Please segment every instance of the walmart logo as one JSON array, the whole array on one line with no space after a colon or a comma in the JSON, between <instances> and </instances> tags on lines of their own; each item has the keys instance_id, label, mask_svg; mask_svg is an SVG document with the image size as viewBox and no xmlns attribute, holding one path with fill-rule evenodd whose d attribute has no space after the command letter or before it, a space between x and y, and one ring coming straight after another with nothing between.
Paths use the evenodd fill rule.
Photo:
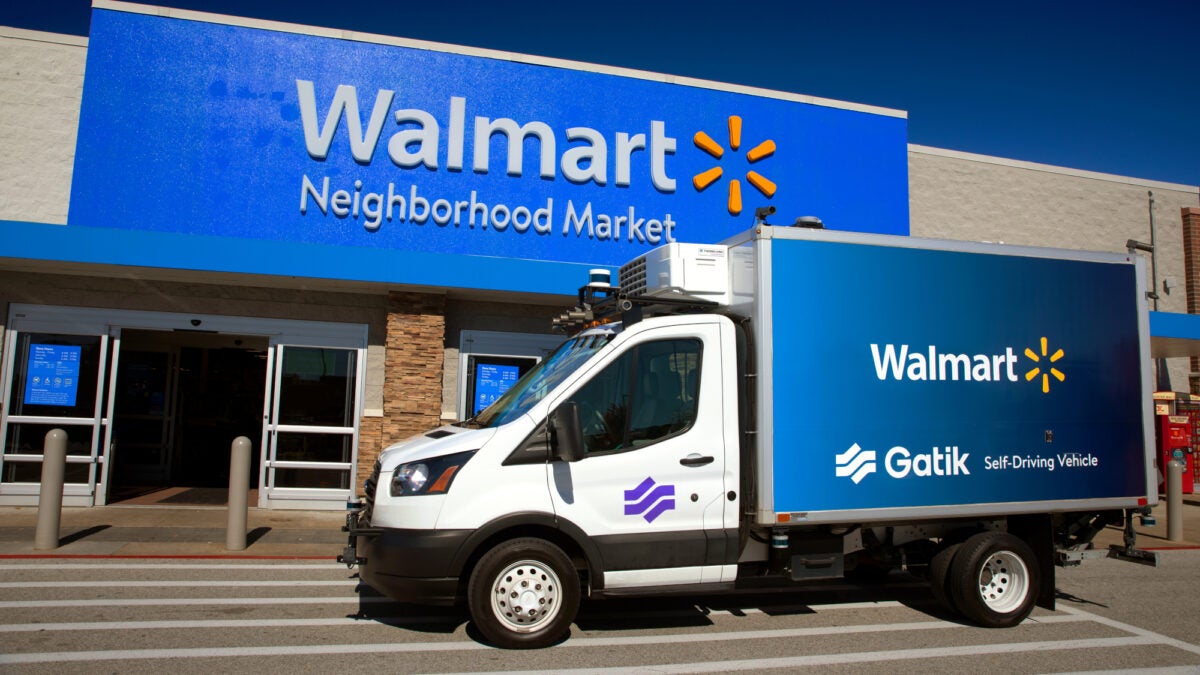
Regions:
<instances>
[{"instance_id":1,"label":"walmart logo","mask_svg":"<svg viewBox=\"0 0 1200 675\"><path fill-rule=\"evenodd\" d=\"M1036 366L1025 373L1025 381L1031 381L1041 375L1041 385L1043 393L1049 393L1051 375L1060 382L1065 381L1065 375L1055 367L1049 367L1044 372L1041 366ZM1040 357L1030 348L1025 349L1024 354L1035 363L1041 364L1043 359L1048 359L1049 363L1056 363L1064 357L1064 350L1060 348L1048 356L1048 340L1045 336L1040 339Z\"/></svg>"},{"instance_id":2,"label":"walmart logo","mask_svg":"<svg viewBox=\"0 0 1200 675\"><path fill-rule=\"evenodd\" d=\"M719 161L725 154L724 148L703 131L697 131L692 139L696 146ZM729 181L727 207L731 215L741 215L743 204L740 180L734 178ZM746 180L768 199L773 197L777 188L776 184L755 171L751 170L746 173ZM698 192L706 189L717 181L723 176L724 171L719 165L693 176L693 185ZM746 153L747 162L753 164L774 154L776 147L774 140L768 139L760 143ZM730 116L728 120L729 148L735 152L740 149L742 141L742 119L738 116Z\"/></svg>"},{"instance_id":3,"label":"walmart logo","mask_svg":"<svg viewBox=\"0 0 1200 675\"><path fill-rule=\"evenodd\" d=\"M880 380L915 381L1014 382L1022 381L1018 371L1019 357L1013 347L1007 347L1001 352L976 354L952 352L935 345L924 348L912 348L907 344L887 344L871 343L870 348L876 377ZM1042 337L1040 341L1040 354L1027 347L1022 354L1033 362L1033 367L1023 372L1025 381L1030 382L1040 377L1042 393L1050 393L1051 379L1063 382L1066 376L1056 365L1066 354L1062 348L1050 353L1048 338Z\"/></svg>"}]
</instances>

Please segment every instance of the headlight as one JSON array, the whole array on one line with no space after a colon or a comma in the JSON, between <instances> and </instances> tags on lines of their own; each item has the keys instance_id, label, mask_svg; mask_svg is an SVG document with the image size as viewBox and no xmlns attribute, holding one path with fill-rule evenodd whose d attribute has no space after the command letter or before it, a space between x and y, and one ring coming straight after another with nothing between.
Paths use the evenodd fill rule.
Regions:
<instances>
[{"instance_id":1,"label":"headlight","mask_svg":"<svg viewBox=\"0 0 1200 675\"><path fill-rule=\"evenodd\" d=\"M441 457L406 463L398 466L393 475L390 491L392 497L410 495L433 494L442 494L446 493L458 472L476 451L472 450Z\"/></svg>"}]
</instances>

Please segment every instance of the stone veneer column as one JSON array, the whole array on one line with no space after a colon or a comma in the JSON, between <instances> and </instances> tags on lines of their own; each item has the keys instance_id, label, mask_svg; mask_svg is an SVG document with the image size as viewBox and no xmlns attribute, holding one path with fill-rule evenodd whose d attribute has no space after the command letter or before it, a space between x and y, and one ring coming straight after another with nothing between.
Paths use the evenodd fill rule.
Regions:
<instances>
[{"instance_id":1,"label":"stone veneer column","mask_svg":"<svg viewBox=\"0 0 1200 675\"><path fill-rule=\"evenodd\" d=\"M440 422L441 414L445 321L445 297L433 294L393 292L388 295L388 310L383 398L383 416L376 445L363 434L358 463L358 484L360 493L362 483L369 474L380 451L390 444L436 427Z\"/></svg>"},{"instance_id":2,"label":"stone veneer column","mask_svg":"<svg viewBox=\"0 0 1200 675\"><path fill-rule=\"evenodd\" d=\"M1185 273L1185 285L1187 300L1187 313L1192 314L1200 314L1200 208L1186 207L1181 210ZM1191 394L1200 394L1200 357L1190 357L1189 389Z\"/></svg>"}]
</instances>

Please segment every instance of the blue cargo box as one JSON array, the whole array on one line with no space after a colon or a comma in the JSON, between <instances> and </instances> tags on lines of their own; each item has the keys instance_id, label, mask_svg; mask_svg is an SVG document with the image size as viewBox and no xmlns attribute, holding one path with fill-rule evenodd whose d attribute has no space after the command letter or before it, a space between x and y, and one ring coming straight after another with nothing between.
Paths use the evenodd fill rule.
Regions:
<instances>
[{"instance_id":1,"label":"blue cargo box","mask_svg":"<svg viewBox=\"0 0 1200 675\"><path fill-rule=\"evenodd\" d=\"M765 227L731 244L735 295L743 297L754 327L758 365L758 521L763 524L910 520L923 517L978 516L1132 507L1156 501L1152 448L1152 403L1144 261L1136 256Z\"/></svg>"}]
</instances>

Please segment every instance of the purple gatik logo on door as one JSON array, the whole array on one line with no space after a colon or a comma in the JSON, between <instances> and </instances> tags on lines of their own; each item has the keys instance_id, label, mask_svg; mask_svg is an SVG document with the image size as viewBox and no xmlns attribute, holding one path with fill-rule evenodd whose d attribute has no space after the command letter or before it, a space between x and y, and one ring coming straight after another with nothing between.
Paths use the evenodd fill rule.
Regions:
<instances>
[{"instance_id":1,"label":"purple gatik logo on door","mask_svg":"<svg viewBox=\"0 0 1200 675\"><path fill-rule=\"evenodd\" d=\"M650 476L633 489L624 491L625 506L624 515L641 515L649 524L666 511L675 509L675 487L671 485L658 485Z\"/></svg>"}]
</instances>

